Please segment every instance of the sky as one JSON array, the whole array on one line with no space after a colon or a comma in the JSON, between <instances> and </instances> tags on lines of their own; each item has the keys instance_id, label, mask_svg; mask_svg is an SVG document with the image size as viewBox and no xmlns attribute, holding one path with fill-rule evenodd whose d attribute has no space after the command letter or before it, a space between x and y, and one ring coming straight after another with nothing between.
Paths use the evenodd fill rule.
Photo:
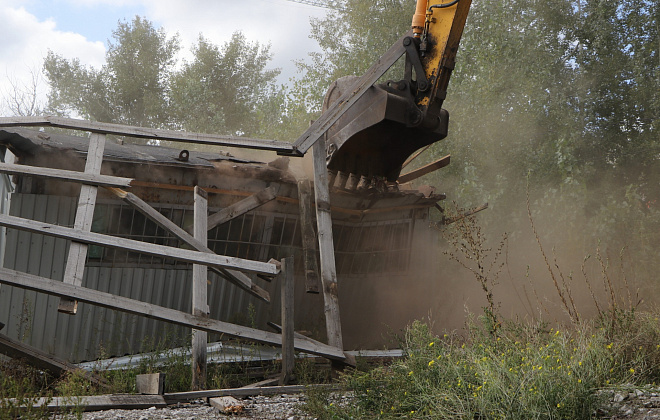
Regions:
<instances>
[{"instance_id":1,"label":"sky","mask_svg":"<svg viewBox=\"0 0 660 420\"><path fill-rule=\"evenodd\" d=\"M9 115L6 99L17 87L31 86L33 76L38 78L39 99L46 101L47 84L41 75L43 60L49 49L68 59L78 58L82 64L99 67L103 64L107 42L119 21L129 21L138 14L165 30L168 35L178 34L183 48L181 59L190 58L190 49L200 34L218 46L229 40L234 31L242 31L249 40L265 44L270 43L273 56L270 67L283 69L280 79L283 83L296 73L293 60L306 60L309 52L319 50L316 42L310 39L310 17L322 18L326 13L326 9L284 0L21 0L0 0L0 81L0 117Z\"/></svg>"}]
</instances>

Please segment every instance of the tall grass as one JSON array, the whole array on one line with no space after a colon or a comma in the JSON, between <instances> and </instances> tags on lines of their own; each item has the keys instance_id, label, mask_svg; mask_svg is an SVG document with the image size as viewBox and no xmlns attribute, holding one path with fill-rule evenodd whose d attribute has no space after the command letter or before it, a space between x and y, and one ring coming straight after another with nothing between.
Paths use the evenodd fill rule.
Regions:
<instances>
[{"instance_id":1,"label":"tall grass","mask_svg":"<svg viewBox=\"0 0 660 420\"><path fill-rule=\"evenodd\" d=\"M446 254L470 272L481 287L487 302L480 317L470 316L463 331L436 336L429 322L415 322L408 327L402 340L404 357L390 365L366 371L352 371L341 377L342 385L354 394L350 404L338 404L327 394L311 393L302 409L320 419L540 419L593 419L608 406L603 400L608 394L598 390L660 382L660 323L656 314L638 312L639 299L632 295L621 258L618 267L623 288L616 287L611 264L598 247L595 258L600 268L600 279L593 281L582 266L582 273L597 309L597 316L586 321L581 315L572 294L572 274L565 275L555 256L549 257L544 248L532 217L528 198L528 214L535 238L561 305L568 316L568 323L560 327L539 321L503 320L493 290L504 264L501 260L507 237L503 236L498 247L489 247L474 217L459 218L443 235L453 249ZM628 291L623 298L616 294L622 290Z\"/></svg>"},{"instance_id":2,"label":"tall grass","mask_svg":"<svg viewBox=\"0 0 660 420\"><path fill-rule=\"evenodd\" d=\"M354 371L344 376L342 380L347 389L354 392L353 404L342 406L313 400L306 407L310 413L321 419L395 418L444 419L586 419L595 417L596 410L604 406L599 389L616 387L621 385L654 383L660 379L660 330L657 319L646 314L629 314L619 317L619 326L613 330L608 323L602 325L597 321L573 326L565 330L548 328L542 324L533 325L509 322L504 323L495 338L491 333L489 313L478 319L469 321L465 337L454 334L434 335L428 323L416 322L407 329L404 342L405 357L391 365L364 372Z\"/></svg>"}]
</instances>

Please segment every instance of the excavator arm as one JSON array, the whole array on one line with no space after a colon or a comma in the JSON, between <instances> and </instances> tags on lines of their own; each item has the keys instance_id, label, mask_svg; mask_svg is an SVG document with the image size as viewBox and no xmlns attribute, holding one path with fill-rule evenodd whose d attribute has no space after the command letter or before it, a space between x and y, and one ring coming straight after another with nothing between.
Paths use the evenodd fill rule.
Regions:
<instances>
[{"instance_id":1,"label":"excavator arm","mask_svg":"<svg viewBox=\"0 0 660 420\"><path fill-rule=\"evenodd\" d=\"M328 168L333 178L343 185L334 185L348 189L364 189L379 182L394 182L399 178L403 162L418 149L447 137L449 114L442 107L459 44L472 0L455 0L442 2L423 0L418 0L411 34L402 39L406 57L403 79L370 86L328 129L325 137ZM331 85L324 100L323 111L328 110L339 98L346 97L347 92L355 89L357 77L347 77L338 80Z\"/></svg>"}]
</instances>

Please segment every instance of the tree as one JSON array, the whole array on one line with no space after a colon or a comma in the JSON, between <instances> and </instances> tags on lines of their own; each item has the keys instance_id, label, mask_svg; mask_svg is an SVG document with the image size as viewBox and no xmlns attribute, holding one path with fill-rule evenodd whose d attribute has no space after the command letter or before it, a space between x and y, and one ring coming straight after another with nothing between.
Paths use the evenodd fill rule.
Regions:
<instances>
[{"instance_id":1,"label":"tree","mask_svg":"<svg viewBox=\"0 0 660 420\"><path fill-rule=\"evenodd\" d=\"M180 48L177 36L168 39L164 30L154 28L153 24L137 15L131 22L119 22L117 29L113 33L106 54L106 64L99 70L81 65L78 59L68 60L49 50L44 65L44 71L51 87L49 98L49 108L59 114L69 115L73 113L92 120L162 128L170 125L168 98L169 81L174 70L175 56Z\"/></svg>"},{"instance_id":2,"label":"tree","mask_svg":"<svg viewBox=\"0 0 660 420\"><path fill-rule=\"evenodd\" d=\"M266 68L271 57L269 46L263 46L256 42L248 42L243 33L237 32L221 48L200 37L193 51L194 59L185 65L172 79L171 96L174 118L181 127L189 131L202 131L226 134L255 136L268 133L263 130L275 122L280 111L276 105L281 99L275 82L280 70L271 70ZM275 107L271 102L275 97Z\"/></svg>"},{"instance_id":3,"label":"tree","mask_svg":"<svg viewBox=\"0 0 660 420\"><path fill-rule=\"evenodd\" d=\"M22 82L15 77L7 75L7 79L11 87L1 93L2 101L6 106L7 110L14 116L36 116L41 114L44 105L39 98L39 93L43 81L40 76L40 71L30 68L29 73L30 77L29 80Z\"/></svg>"},{"instance_id":4,"label":"tree","mask_svg":"<svg viewBox=\"0 0 660 420\"><path fill-rule=\"evenodd\" d=\"M599 239L611 238L612 247L635 243L635 237L647 237L642 231L657 230L659 194L657 180L660 173L660 139L658 133L660 110L660 3L652 0L613 2L598 0L560 0L549 2L530 0L509 0L505 2L473 0L445 104L451 115L448 139L435 144L417 165L451 152L453 164L425 180L438 186L465 207L488 201L492 209L479 217L485 226L516 233L524 229L526 217L525 190L529 178L540 226L554 243L578 244L570 250L592 246ZM379 0L360 1L342 0L345 7L314 23L313 35L323 51L313 56L311 65L302 65L301 100L310 112L318 112L324 91L329 82L347 74L362 74L408 27L413 5L403 2ZM652 240L637 255L650 256Z\"/></svg>"},{"instance_id":5,"label":"tree","mask_svg":"<svg viewBox=\"0 0 660 420\"><path fill-rule=\"evenodd\" d=\"M283 88L275 86L279 70L267 69L271 57L269 46L249 42L239 31L220 48L201 36L193 51L193 59L176 69L176 55L180 48L178 36L168 38L164 30L154 28L152 22L136 16L131 22L120 22L109 43L105 64L99 70L81 65L78 59L68 60L49 50L43 69L51 88L49 99L49 111L62 115L75 115L92 120L158 128L182 129L201 132L268 137L270 128L280 123L284 99Z\"/></svg>"},{"instance_id":6,"label":"tree","mask_svg":"<svg viewBox=\"0 0 660 420\"><path fill-rule=\"evenodd\" d=\"M332 82L344 76L353 75L360 76L403 34L408 30L414 9L414 3L402 0L343 0L337 2L336 9L330 12L326 18L312 20L312 30L310 37L318 42L322 52L310 54L311 64L299 62L298 66L303 74L302 78L295 84L294 91L299 93L295 98L310 114L319 113L325 92ZM402 76L398 75L392 77L399 78Z\"/></svg>"}]
</instances>

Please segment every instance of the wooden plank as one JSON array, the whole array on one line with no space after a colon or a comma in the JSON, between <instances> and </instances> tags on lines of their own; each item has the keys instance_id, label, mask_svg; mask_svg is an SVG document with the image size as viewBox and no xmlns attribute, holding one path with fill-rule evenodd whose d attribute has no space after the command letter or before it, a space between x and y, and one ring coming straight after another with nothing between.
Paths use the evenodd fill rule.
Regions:
<instances>
[{"instance_id":1,"label":"wooden plank","mask_svg":"<svg viewBox=\"0 0 660 420\"><path fill-rule=\"evenodd\" d=\"M115 195L131 205L145 216L149 218L165 230L198 251L214 254L216 254L204 244L196 239L191 235L134 194L115 188L106 188ZM209 267L211 271L231 282L254 296L265 302L270 303L270 294L265 290L254 283L250 277L238 271L225 269L216 267Z\"/></svg>"},{"instance_id":2,"label":"wooden plank","mask_svg":"<svg viewBox=\"0 0 660 420\"><path fill-rule=\"evenodd\" d=\"M276 378L270 378L254 383L241 387L242 388L248 388L261 387L274 385L278 383L279 381L279 377L274 377Z\"/></svg>"},{"instance_id":3,"label":"wooden plank","mask_svg":"<svg viewBox=\"0 0 660 420\"><path fill-rule=\"evenodd\" d=\"M313 154L315 181L314 187L316 203L316 214L320 255L321 275L327 336L329 345L343 350L343 343L338 298L338 288L332 232L332 222L330 208L330 200L326 162L325 141L322 140L313 145Z\"/></svg>"},{"instance_id":4,"label":"wooden plank","mask_svg":"<svg viewBox=\"0 0 660 420\"><path fill-rule=\"evenodd\" d=\"M307 293L319 293L320 289L320 283L319 270L317 256L318 251L316 233L313 226L314 221L312 215L311 181L308 179L304 179L297 182L298 189L299 209L300 216L299 218L303 247L303 253L305 272L305 287Z\"/></svg>"},{"instance_id":5,"label":"wooden plank","mask_svg":"<svg viewBox=\"0 0 660 420\"><path fill-rule=\"evenodd\" d=\"M195 263L218 267L223 267L269 275L277 275L280 271L275 264L213 254L171 247L95 233L82 231L74 229L2 214L0 214L0 225L26 231L97 245L129 250L140 253L174 259L191 263Z\"/></svg>"},{"instance_id":6,"label":"wooden plank","mask_svg":"<svg viewBox=\"0 0 660 420\"><path fill-rule=\"evenodd\" d=\"M433 143L426 146L418 151L413 155L406 159L402 165L402 169L409 165L409 164L423 153L429 149L434 143Z\"/></svg>"},{"instance_id":7,"label":"wooden plank","mask_svg":"<svg viewBox=\"0 0 660 420\"><path fill-rule=\"evenodd\" d=\"M292 379L295 360L294 353L294 262L294 258L291 256L281 260L282 268L279 277L281 285L281 295L282 343L282 372L280 380L280 385L286 385L290 383Z\"/></svg>"},{"instance_id":8,"label":"wooden plank","mask_svg":"<svg viewBox=\"0 0 660 420\"><path fill-rule=\"evenodd\" d=\"M81 188L75 217L74 228L77 230L89 232L91 229L98 190L98 186L88 185L82 185ZM88 244L73 241L70 245L66 263L63 281L70 284L78 285L82 284L87 254ZM93 133L90 137L89 147L86 159L85 173L90 174L99 175L101 169L106 139L106 134L101 134ZM63 299L59 301L58 311L60 312L74 315L77 311L77 302L67 299Z\"/></svg>"},{"instance_id":9,"label":"wooden plank","mask_svg":"<svg viewBox=\"0 0 660 420\"><path fill-rule=\"evenodd\" d=\"M293 154L293 144L282 141L218 135L147 128L117 124L97 122L52 116L44 117L0 117L0 127L29 126L49 126L87 131L94 133L111 134L141 138L221 146L226 146L273 151L283 154Z\"/></svg>"},{"instance_id":10,"label":"wooden plank","mask_svg":"<svg viewBox=\"0 0 660 420\"><path fill-rule=\"evenodd\" d=\"M340 385L324 384L315 384L313 385L301 385L275 386L244 388L238 388L210 390L190 392L170 393L163 395L168 403L172 403L192 400L204 398L212 398L226 396L241 397L245 397L263 395L270 395L287 394L302 393L314 389L340 390Z\"/></svg>"},{"instance_id":11,"label":"wooden plank","mask_svg":"<svg viewBox=\"0 0 660 420\"><path fill-rule=\"evenodd\" d=\"M398 180L399 184L410 182L420 177L442 168L447 166L450 162L451 155L447 155L437 160L422 167L407 173L399 176Z\"/></svg>"},{"instance_id":12,"label":"wooden plank","mask_svg":"<svg viewBox=\"0 0 660 420\"><path fill-rule=\"evenodd\" d=\"M356 81L352 88L348 90L335 102L295 141L293 145L297 153L304 155L327 131L379 78L404 54L405 50L403 43L404 38L412 35L412 31L408 31L405 35L398 40L367 72Z\"/></svg>"},{"instance_id":13,"label":"wooden plank","mask_svg":"<svg viewBox=\"0 0 660 420\"><path fill-rule=\"evenodd\" d=\"M74 409L80 409L87 412L115 409L147 409L151 407L162 408L166 407L167 403L162 395L140 395L117 394L113 395L85 396L64 397L39 398L33 407L41 407L45 405L49 411L54 411Z\"/></svg>"},{"instance_id":14,"label":"wooden plank","mask_svg":"<svg viewBox=\"0 0 660 420\"><path fill-rule=\"evenodd\" d=\"M90 372L85 371L67 361L49 354L39 349L13 339L3 334L0 334L0 353L17 360L21 360L38 369L48 371L57 377L66 372L79 372L87 379L96 384L104 387L108 386L107 382L102 378Z\"/></svg>"},{"instance_id":15,"label":"wooden plank","mask_svg":"<svg viewBox=\"0 0 660 420\"><path fill-rule=\"evenodd\" d=\"M201 330L193 329L192 334L192 375L191 390L200 390L206 388L207 365L207 344L208 340L207 333ZM192 303L192 314L201 318L208 318L209 314L209 308L207 296L207 292L208 288L207 283L208 279L207 266L194 263L193 268ZM194 238L204 244L208 241L208 232L207 228L208 212L207 195L204 191L196 185L194 199Z\"/></svg>"},{"instance_id":16,"label":"wooden plank","mask_svg":"<svg viewBox=\"0 0 660 420\"><path fill-rule=\"evenodd\" d=\"M75 182L79 182L83 184L90 185L113 187L130 187L132 179L105 175L90 174L82 172L59 169L47 168L24 165L4 163L0 162L0 173L4 173L12 175L24 175L45 178L51 178L63 181Z\"/></svg>"},{"instance_id":17,"label":"wooden plank","mask_svg":"<svg viewBox=\"0 0 660 420\"><path fill-rule=\"evenodd\" d=\"M282 332L282 326L273 322L269 321L266 324L277 332L281 334ZM294 337L298 338L303 340L308 338L308 337L294 331Z\"/></svg>"},{"instance_id":18,"label":"wooden plank","mask_svg":"<svg viewBox=\"0 0 660 420\"><path fill-rule=\"evenodd\" d=\"M218 226L257 208L266 203L275 199L276 197L276 193L273 187L271 186L238 202L231 205L215 213L208 218L208 229L210 230Z\"/></svg>"},{"instance_id":19,"label":"wooden plank","mask_svg":"<svg viewBox=\"0 0 660 420\"><path fill-rule=\"evenodd\" d=\"M4 268L0 268L0 283L40 292L55 296L72 298L82 302L168 322L213 333L223 334L234 337L247 339L276 346L281 346L281 335L211 319L197 317L188 313L128 298L65 283ZM341 350L316 341L294 339L294 346L297 351L313 354L339 361L345 360L346 356Z\"/></svg>"}]
</instances>

